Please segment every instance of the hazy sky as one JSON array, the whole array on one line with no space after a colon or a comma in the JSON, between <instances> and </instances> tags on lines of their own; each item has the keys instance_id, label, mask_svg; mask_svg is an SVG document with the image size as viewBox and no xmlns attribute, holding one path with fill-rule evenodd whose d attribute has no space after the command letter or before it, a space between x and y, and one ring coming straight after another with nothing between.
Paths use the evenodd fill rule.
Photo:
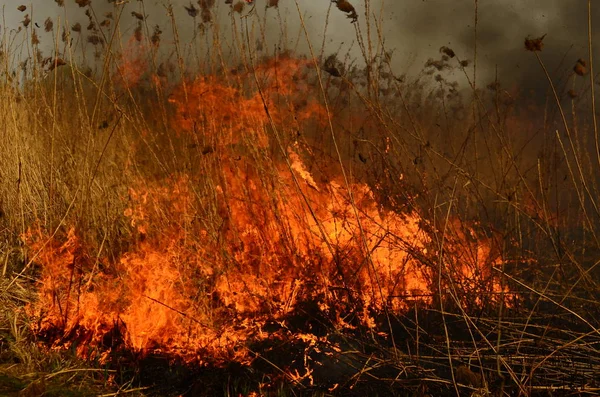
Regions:
<instances>
[{"instance_id":1,"label":"hazy sky","mask_svg":"<svg viewBox=\"0 0 600 397\"><path fill-rule=\"evenodd\" d=\"M562 68L552 74L556 77L567 75L579 57L587 59L587 2L563 0L487 0L478 2L478 85L492 82L497 67L500 80L508 86L516 84L526 90L545 90L546 83L534 55L524 50L523 41L526 36L536 37L546 34L544 51L540 54L549 69L554 72L564 57ZM460 58L472 60L474 53L474 34L475 0L370 0L371 16L382 19L385 44L388 49L394 49L393 61L396 74L417 73L428 58L439 58L439 47L450 46ZM355 39L357 26L364 36L367 31L364 0L351 0L360 18L356 26L340 11L332 7L327 21L330 0L298 0L314 45L320 49L324 29L327 23L326 53L342 48L344 52L350 50L355 57L360 55ZM47 17L68 19L70 24L76 21L85 21L84 8L79 7L75 0L64 0L66 8L59 8L54 0L0 0L3 5L6 27L15 29L26 14L33 15L32 20L42 26ZM256 10L260 16L267 14L269 36L274 36L271 45L279 39L278 13L285 19L290 42L296 39L299 31L299 17L294 0L279 0L279 10L264 8L269 0L255 0ZM165 10L166 0L144 0L150 25L160 24L165 32L169 30ZM190 6L190 1L171 0L176 17L179 22L183 40L190 40L193 22L183 6ZM216 0L215 16L224 29L231 29L229 9L224 0ZM129 0L124 15L123 27L131 32L136 23L130 11L140 11L140 0ZM98 18L114 9L114 4L106 0L90 0ZM600 26L600 3L593 10L593 21ZM23 14L16 9L21 3L29 8ZM306 43L301 36L299 50L306 50Z\"/></svg>"}]
</instances>

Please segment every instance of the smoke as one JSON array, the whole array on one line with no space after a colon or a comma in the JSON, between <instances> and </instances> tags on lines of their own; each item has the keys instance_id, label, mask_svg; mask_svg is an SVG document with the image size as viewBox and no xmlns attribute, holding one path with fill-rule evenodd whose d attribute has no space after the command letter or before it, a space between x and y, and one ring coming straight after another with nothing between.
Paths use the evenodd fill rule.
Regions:
<instances>
[{"instance_id":1,"label":"smoke","mask_svg":"<svg viewBox=\"0 0 600 397\"><path fill-rule=\"evenodd\" d=\"M477 17L477 41L475 41L475 1L465 1L451 2L443 0L428 0L416 2L387 2L386 13L389 17L387 22L386 43L388 47L402 49L405 54L410 54L417 60L411 65L407 65L413 73L417 72L426 58L439 58L439 46L447 46L453 49L459 58L471 61L467 72L472 79L476 50L477 85L481 87L498 80L504 88L517 87L523 93L538 101L543 100L548 89L548 82L539 63L533 53L525 51L524 42L525 37L537 38L545 35L543 51L539 54L554 81L563 81L572 74L572 69L578 58L588 59L587 12L586 4L566 2L559 0L519 0L478 2ZM592 14L593 20L598 20L600 8L596 7Z\"/></svg>"},{"instance_id":2,"label":"smoke","mask_svg":"<svg viewBox=\"0 0 600 397\"><path fill-rule=\"evenodd\" d=\"M588 59L587 42L587 3L558 0L500 0L483 2L436 0L413 1L369 0L371 24L366 26L365 1L353 0L359 21L355 24L330 1L298 0L300 15L294 0L279 0L279 7L266 9L267 0L255 0L253 12L257 18L248 18L243 22L238 16L236 26L232 26L231 10L224 0L216 0L213 11L214 23L218 23L224 33L223 38L228 45L233 46L233 29L245 29L244 23L250 23L249 31L255 33L262 29L267 39L265 51L285 47L305 53L310 50L299 20L301 15L316 55L338 53L342 57L348 55L362 63L366 46L361 49L357 37L358 31L364 41L369 33L374 50L380 44L393 54L393 67L396 74L418 75L428 58L439 59L441 46L452 48L460 59L469 60L471 65L465 70L471 79L477 66L477 86L485 86L497 78L504 88L516 87L533 98L542 98L547 91L548 83L534 54L525 51L523 43L526 36L539 37L545 34L544 48L540 55L553 80L566 82L578 58ZM130 1L126 4L121 23L123 34L132 34L137 22L131 13L144 11L151 26L158 25L166 32L166 41L171 33L166 8L170 2L182 44L188 44L197 30L199 19L192 19L184 7L193 4L198 8L197 1L170 0ZM4 14L8 29L16 28L26 13L43 29L43 21L48 17L68 23L85 22L85 7L80 7L75 0L65 0L65 7L58 7L54 0L34 0L22 3L29 8L23 12L17 11L18 1L4 6ZM114 9L114 1L91 0L91 4L98 19ZM464 82L464 73L457 68L449 77ZM600 6L592 9L592 20L600 20ZM475 7L477 3L477 41L475 41ZM51 49L51 40L42 38L42 44ZM242 14L248 13L253 7L247 5ZM261 18L264 22L262 26L255 22ZM376 28L380 22L383 30Z\"/></svg>"}]
</instances>

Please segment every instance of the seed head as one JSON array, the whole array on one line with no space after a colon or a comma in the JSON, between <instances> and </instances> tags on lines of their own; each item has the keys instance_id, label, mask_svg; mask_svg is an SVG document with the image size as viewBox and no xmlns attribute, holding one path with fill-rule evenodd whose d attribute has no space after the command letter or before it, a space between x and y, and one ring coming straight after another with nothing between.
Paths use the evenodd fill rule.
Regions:
<instances>
[{"instance_id":1,"label":"seed head","mask_svg":"<svg viewBox=\"0 0 600 397\"><path fill-rule=\"evenodd\" d=\"M151 38L151 41L153 45L158 46L160 43L160 39L162 32L159 26L157 24L154 28L153 34Z\"/></svg>"},{"instance_id":2,"label":"seed head","mask_svg":"<svg viewBox=\"0 0 600 397\"><path fill-rule=\"evenodd\" d=\"M576 63L573 69L574 73L580 76L585 76L588 72L586 61L584 59L580 58Z\"/></svg>"},{"instance_id":3,"label":"seed head","mask_svg":"<svg viewBox=\"0 0 600 397\"><path fill-rule=\"evenodd\" d=\"M234 12L240 13L244 10L245 4L243 1L239 1L232 7Z\"/></svg>"},{"instance_id":4,"label":"seed head","mask_svg":"<svg viewBox=\"0 0 600 397\"><path fill-rule=\"evenodd\" d=\"M210 8L214 6L215 2L215 0L198 0L198 5L199 3L200 8Z\"/></svg>"},{"instance_id":5,"label":"seed head","mask_svg":"<svg viewBox=\"0 0 600 397\"><path fill-rule=\"evenodd\" d=\"M49 17L45 20L44 24L46 33L52 31L53 27L53 22L51 18Z\"/></svg>"},{"instance_id":6,"label":"seed head","mask_svg":"<svg viewBox=\"0 0 600 397\"><path fill-rule=\"evenodd\" d=\"M451 58L453 58L455 57L455 53L451 48L444 46L442 46L439 51L444 54Z\"/></svg>"},{"instance_id":7,"label":"seed head","mask_svg":"<svg viewBox=\"0 0 600 397\"><path fill-rule=\"evenodd\" d=\"M352 23L356 22L358 18L358 16L354 7L348 0L333 0L336 4L338 9L343 12L346 13L348 18L350 18Z\"/></svg>"},{"instance_id":8,"label":"seed head","mask_svg":"<svg viewBox=\"0 0 600 397\"><path fill-rule=\"evenodd\" d=\"M143 14L133 11L131 13L132 16L141 21L143 21L145 18Z\"/></svg>"},{"instance_id":9,"label":"seed head","mask_svg":"<svg viewBox=\"0 0 600 397\"><path fill-rule=\"evenodd\" d=\"M198 15L198 9L193 6L195 5L190 4L190 7L184 6L188 14L189 15L194 18Z\"/></svg>"},{"instance_id":10,"label":"seed head","mask_svg":"<svg viewBox=\"0 0 600 397\"><path fill-rule=\"evenodd\" d=\"M524 43L525 45L525 49L528 51L535 52L542 51L543 45L544 45L543 40L545 38L546 34L542 36L534 39L528 37L526 38Z\"/></svg>"},{"instance_id":11,"label":"seed head","mask_svg":"<svg viewBox=\"0 0 600 397\"><path fill-rule=\"evenodd\" d=\"M39 37L37 33L36 29L33 29L31 41L32 45L38 45L40 42Z\"/></svg>"},{"instance_id":12,"label":"seed head","mask_svg":"<svg viewBox=\"0 0 600 397\"><path fill-rule=\"evenodd\" d=\"M207 23L211 22L212 20L212 16L211 12L209 8L203 8L201 12L201 16L202 22Z\"/></svg>"},{"instance_id":13,"label":"seed head","mask_svg":"<svg viewBox=\"0 0 600 397\"><path fill-rule=\"evenodd\" d=\"M103 43L103 38L95 34L88 36L87 40L89 43L95 46Z\"/></svg>"}]
</instances>

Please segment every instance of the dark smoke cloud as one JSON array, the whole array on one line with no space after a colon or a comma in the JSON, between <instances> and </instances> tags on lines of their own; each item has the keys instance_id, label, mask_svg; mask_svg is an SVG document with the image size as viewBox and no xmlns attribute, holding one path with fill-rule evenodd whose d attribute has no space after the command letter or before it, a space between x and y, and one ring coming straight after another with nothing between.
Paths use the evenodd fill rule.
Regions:
<instances>
[{"instance_id":1,"label":"dark smoke cloud","mask_svg":"<svg viewBox=\"0 0 600 397\"><path fill-rule=\"evenodd\" d=\"M523 44L526 36L537 37L547 34L544 48L540 55L554 80L566 80L578 58L587 59L587 3L561 0L490 0L478 2L477 49L477 84L482 87L493 81L497 74L503 87L516 87L535 98L544 98L548 85L534 54L526 52ZM427 58L440 59L439 47L446 46L452 48L461 59L474 60L474 0L370 0L371 15L382 20L384 28L382 38L387 49L394 50L393 65L397 74L419 75ZM356 26L364 36L366 32L364 1L352 0L359 17L358 25L353 25L347 16L326 0L298 0L315 50L320 53L323 33L327 27L325 55L339 50L343 56L347 53L360 60L363 56L356 42ZM301 28L294 0L279 0L279 9L264 10L267 0L255 0L256 10L260 16L267 15L268 49L280 46L283 39L277 16L281 15L285 20L288 45L305 53L308 49ZM16 9L20 3L11 1L5 7L5 19L15 28L26 13L30 13L33 20L42 26L46 17L59 17L72 23L85 20L84 11L74 0L65 0L65 8L59 8L53 0L35 0L22 3L29 8L23 14ZM184 8L197 1L171 0L183 43L189 41L193 33L193 22ZM146 0L144 4L151 25L160 24L168 32L168 18L165 11L166 0ZM225 32L231 30L230 10L223 0L216 0L215 18ZM130 11L139 11L140 1L129 1L122 22L125 32L131 33L136 25ZM100 15L113 10L113 5L105 0L91 0L96 14ZM592 21L600 21L600 6L594 6ZM377 44L379 33L372 27L373 44ZM461 80L462 71L456 70L450 78ZM471 76L473 71L471 66L466 70ZM581 78L576 84L585 84Z\"/></svg>"},{"instance_id":2,"label":"dark smoke cloud","mask_svg":"<svg viewBox=\"0 0 600 397\"><path fill-rule=\"evenodd\" d=\"M522 93L529 94L534 99L543 99L549 85L534 54L524 50L524 39L529 36L535 38L546 34L544 41L545 46L540 56L555 81L564 80L570 75L578 58L588 59L587 42L587 3L558 0L478 1L477 50L478 86L485 85L494 81L497 72L500 83L505 87L518 87ZM440 57L436 52L442 44L453 48L459 57L473 61L475 48L475 1L464 1L427 0L416 2L405 2L413 5L389 3L386 8L391 15L388 46L396 46L414 54L420 60L412 66L418 68L426 57ZM593 9L592 21L599 21L600 7Z\"/></svg>"}]
</instances>

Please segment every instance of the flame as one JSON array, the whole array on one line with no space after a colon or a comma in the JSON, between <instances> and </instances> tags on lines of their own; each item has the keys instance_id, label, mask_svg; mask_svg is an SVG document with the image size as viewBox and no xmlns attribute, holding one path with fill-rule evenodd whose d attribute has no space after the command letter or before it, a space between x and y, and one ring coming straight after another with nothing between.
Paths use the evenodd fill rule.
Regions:
<instances>
[{"instance_id":1,"label":"flame","mask_svg":"<svg viewBox=\"0 0 600 397\"><path fill-rule=\"evenodd\" d=\"M257 67L254 71L227 77L237 78L241 81L253 81L253 76L260 86L260 90L247 87L232 87L223 76L200 76L190 84L182 85L174 91L169 100L174 105L176 116L173 121L173 130L196 134L202 138L201 144L219 147L238 144L248 140L262 148L270 146L265 130L271 122L299 130L303 122L314 120L322 124L327 116L325 109L314 99L307 99L309 87L306 83L306 74L312 65L307 61L284 57L276 60L269 60ZM270 109L268 114L264 109Z\"/></svg>"},{"instance_id":2,"label":"flame","mask_svg":"<svg viewBox=\"0 0 600 397\"><path fill-rule=\"evenodd\" d=\"M115 334L119 334L127 348L142 353L160 350L198 363L250 362L253 357L249 344L274 336L263 329L268 322L284 322L301 302L316 301L320 310L333 316L339 328L353 328L359 324L345 321L343 311L358 310L360 324L371 328L378 326L374 314L389 310L402 312L416 304L433 304L437 288L436 279L443 272L445 286L456 288L449 280L461 287L463 304L468 304L492 287L499 291L490 269L502 261L493 247L493 240L479 237L472 228L453 219L444 249L435 246L431 230L436 229L416 212L399 213L383 206L369 186L360 182L347 184L334 176L328 182L315 178L305 160L308 149L299 143L290 146L282 160L265 157L272 144L266 126L274 126L286 132L287 120L301 108L307 113L293 122L298 126L310 121L322 122L325 112L315 100L300 104L309 63L286 58L261 64L254 73L262 86L261 92L230 87L214 75L199 78L170 97L176 113L172 125L182 134L192 134L219 149L219 156L208 157L201 173L190 172L155 181L140 179L131 182L123 216L128 220L132 236L128 250L116 259L98 257L72 226L64 236L47 234L40 226L33 227L22 237L40 264L39 301L28 308L31 315L38 319L36 333L47 336L56 347L74 342L69 336L78 335L78 352L83 356L95 355L106 360L106 352L116 347ZM295 374L298 379L310 379L311 373ZM244 144L256 151L242 150ZM276 105L285 98L285 107Z\"/></svg>"},{"instance_id":3,"label":"flame","mask_svg":"<svg viewBox=\"0 0 600 397\"><path fill-rule=\"evenodd\" d=\"M267 319L284 319L300 299L321 299L326 311L341 300L349 301L348 294L364 302L364 308L381 312L386 305L397 312L409 308L411 299L431 304L433 270L422 263L430 243L417 214L399 214L379 208L369 188L364 185L352 185L359 218L355 218L346 189L333 181L318 190L308 187L304 190L316 216L309 218L300 197L279 197L274 204L259 198L265 192L254 184L242 191L240 174L230 167L227 171L228 193L221 187L218 201L222 206L223 226L218 237L211 237L212 230L200 229L193 240L190 236L192 228L184 214L193 212L191 195L186 178L160 183L143 192L138 189L131 189L132 206L124 213L130 218L132 227L145 238L122 256L109 273L93 273L91 261L74 229L70 229L62 244L46 236L39 230L31 231L26 240L32 250L39 252L39 261L42 265L40 300L32 312L42 319L38 333L59 327L68 335L80 326L91 334L90 344L99 345L115 324L120 324L127 336L128 347L141 352L162 348L189 359L206 361L202 353L217 361L235 360L243 362L251 358L244 344L259 335ZM478 258L489 257L489 247L479 241L475 247L477 257L465 258L461 279L468 280L473 292L485 271ZM158 214L167 197L172 197L167 212L181 217L157 230ZM375 327L374 320L363 310L362 319L365 325ZM283 173L280 178L291 187L291 178ZM363 243L369 251L367 256L361 248Z\"/></svg>"}]
</instances>

